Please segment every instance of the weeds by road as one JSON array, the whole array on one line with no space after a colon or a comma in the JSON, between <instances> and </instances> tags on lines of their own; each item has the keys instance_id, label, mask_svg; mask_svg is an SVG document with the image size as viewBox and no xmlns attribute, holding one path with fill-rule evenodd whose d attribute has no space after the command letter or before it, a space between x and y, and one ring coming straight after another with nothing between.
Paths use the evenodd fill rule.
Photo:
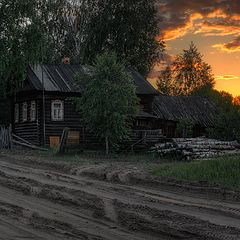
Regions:
<instances>
[{"instance_id":1,"label":"weeds by road","mask_svg":"<svg viewBox=\"0 0 240 240\"><path fill-rule=\"evenodd\" d=\"M181 180L196 181L205 181L209 183L216 184L221 184L228 187L233 187L240 188L240 156L236 156L232 157L222 157L206 160L190 162L179 162L169 163L158 165L153 166L155 167L150 167L150 172L157 176L168 177L177 179Z\"/></svg>"}]
</instances>

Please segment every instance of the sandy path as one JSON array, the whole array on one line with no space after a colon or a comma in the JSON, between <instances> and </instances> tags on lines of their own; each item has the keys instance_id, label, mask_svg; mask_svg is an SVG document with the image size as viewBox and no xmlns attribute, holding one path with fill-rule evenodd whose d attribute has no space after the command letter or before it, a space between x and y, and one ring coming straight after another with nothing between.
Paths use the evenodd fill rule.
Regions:
<instances>
[{"instance_id":1,"label":"sandy path","mask_svg":"<svg viewBox=\"0 0 240 240\"><path fill-rule=\"evenodd\" d=\"M194 193L178 186L178 189L154 184L146 186L139 184L132 184L129 180L130 171L121 167L118 170L118 165L108 168L107 164L103 166L79 167L71 169L62 169L58 166L54 169L54 162L49 168L49 165L17 158L0 155L0 239L52 239L89 239L98 240L102 239L117 240L130 239L134 240L175 239L240 239L240 204L236 201L225 201L205 195L199 191Z\"/></svg>"}]
</instances>

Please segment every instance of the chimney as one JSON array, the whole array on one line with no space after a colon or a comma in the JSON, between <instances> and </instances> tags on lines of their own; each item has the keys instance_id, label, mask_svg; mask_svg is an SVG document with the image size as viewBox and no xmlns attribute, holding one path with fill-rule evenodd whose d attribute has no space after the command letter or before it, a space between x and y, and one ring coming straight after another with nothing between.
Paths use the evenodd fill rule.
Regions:
<instances>
[{"instance_id":1,"label":"chimney","mask_svg":"<svg viewBox=\"0 0 240 240\"><path fill-rule=\"evenodd\" d=\"M70 57L64 56L63 60L63 64L70 64Z\"/></svg>"}]
</instances>

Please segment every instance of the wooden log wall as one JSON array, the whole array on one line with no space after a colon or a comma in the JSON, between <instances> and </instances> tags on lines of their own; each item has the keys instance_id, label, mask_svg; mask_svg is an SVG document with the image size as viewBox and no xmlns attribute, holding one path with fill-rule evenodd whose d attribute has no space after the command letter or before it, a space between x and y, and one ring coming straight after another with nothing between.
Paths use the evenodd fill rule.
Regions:
<instances>
[{"instance_id":1,"label":"wooden log wall","mask_svg":"<svg viewBox=\"0 0 240 240\"><path fill-rule=\"evenodd\" d=\"M28 141L35 145L39 145L40 141L39 135L40 131L40 124L38 120L39 112L40 111L39 104L39 100L38 100L31 98L32 99L27 99L23 101L19 102L17 102L19 105L19 119L18 123L14 123L13 121L13 130L15 134ZM30 118L30 109L31 101L32 101L35 100L36 102L36 119L35 121L31 121ZM23 122L22 111L23 103L26 102L27 102L28 106L27 107L27 121Z\"/></svg>"},{"instance_id":2,"label":"wooden log wall","mask_svg":"<svg viewBox=\"0 0 240 240\"><path fill-rule=\"evenodd\" d=\"M11 129L12 128L6 128L1 126L0 129L0 149L11 149L12 145Z\"/></svg>"},{"instance_id":3,"label":"wooden log wall","mask_svg":"<svg viewBox=\"0 0 240 240\"><path fill-rule=\"evenodd\" d=\"M101 145L101 144L95 134L94 134L88 130L87 129L83 123L80 114L76 112L75 107L71 100L65 97L53 96L46 98L45 107L45 118L46 140L46 145L50 145L50 137L52 136L56 136L61 137L62 134L64 129L67 128L71 129L73 131L79 131L80 136L80 140L79 144L82 145L88 145L86 146L95 145ZM53 100L59 100L64 101L64 117L63 121L52 121L51 114L51 104ZM41 123L40 127L41 129L40 133L41 145L43 142L43 126L42 122L43 122L42 114L40 114L39 122Z\"/></svg>"}]
</instances>

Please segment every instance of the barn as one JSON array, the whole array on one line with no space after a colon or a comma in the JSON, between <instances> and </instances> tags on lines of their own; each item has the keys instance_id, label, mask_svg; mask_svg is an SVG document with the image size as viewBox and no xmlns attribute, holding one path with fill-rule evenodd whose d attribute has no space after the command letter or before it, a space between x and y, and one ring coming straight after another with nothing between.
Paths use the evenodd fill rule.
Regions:
<instances>
[{"instance_id":1,"label":"barn","mask_svg":"<svg viewBox=\"0 0 240 240\"><path fill-rule=\"evenodd\" d=\"M75 87L75 76L87 73L89 68L81 65L63 64L41 64L33 66L29 66L27 72L27 76L23 86L13 98L12 103L12 124L14 133L24 139L36 145L58 145L64 128L68 127L79 136L79 143L88 146L98 145L99 142L94 133L87 129L83 123L80 115L76 111L70 97L80 97L83 89ZM142 137L146 135L145 131L152 132L155 137L159 131L153 127L156 118L153 114L152 109L154 97L159 93L152 87L150 83L146 80L137 72L131 68L127 70L132 74L136 88L137 95L140 98L141 110L135 121L133 129L132 139L133 143L139 141ZM156 137L160 137L159 133Z\"/></svg>"}]
</instances>

